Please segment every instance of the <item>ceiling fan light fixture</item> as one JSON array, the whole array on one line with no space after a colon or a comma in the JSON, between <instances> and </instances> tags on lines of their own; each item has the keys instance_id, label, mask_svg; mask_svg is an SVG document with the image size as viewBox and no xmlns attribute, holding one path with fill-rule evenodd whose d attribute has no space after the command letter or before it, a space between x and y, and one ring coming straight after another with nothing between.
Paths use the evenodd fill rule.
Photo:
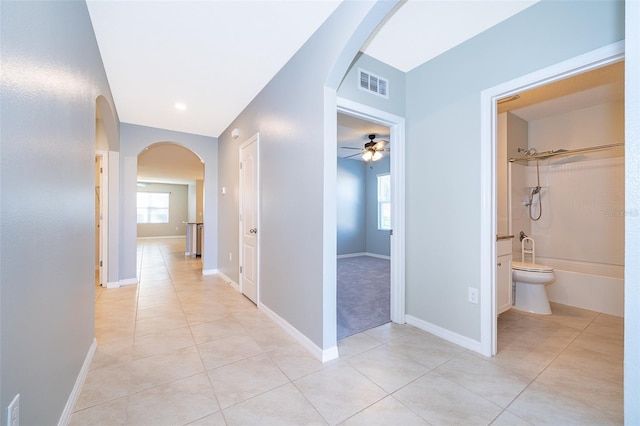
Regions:
<instances>
[{"instance_id":1,"label":"ceiling fan light fixture","mask_svg":"<svg viewBox=\"0 0 640 426\"><path fill-rule=\"evenodd\" d=\"M362 156L362 159L367 162L370 161L372 161L373 155L371 151L369 150L368 150L364 152Z\"/></svg>"},{"instance_id":2,"label":"ceiling fan light fixture","mask_svg":"<svg viewBox=\"0 0 640 426\"><path fill-rule=\"evenodd\" d=\"M371 161L376 161L382 158L382 153L378 151L375 151L372 156Z\"/></svg>"}]
</instances>

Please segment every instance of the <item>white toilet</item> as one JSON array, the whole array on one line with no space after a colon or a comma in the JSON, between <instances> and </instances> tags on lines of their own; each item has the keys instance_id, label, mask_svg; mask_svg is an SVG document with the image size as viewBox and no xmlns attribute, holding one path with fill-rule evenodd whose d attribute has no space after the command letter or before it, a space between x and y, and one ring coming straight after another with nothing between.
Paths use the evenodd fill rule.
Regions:
<instances>
[{"instance_id":1,"label":"white toilet","mask_svg":"<svg viewBox=\"0 0 640 426\"><path fill-rule=\"evenodd\" d=\"M532 262L531 263L512 261L512 279L515 285L515 300L514 309L536 314L548 315L552 314L545 288L545 285L554 281L555 275L553 268L548 266L535 264L535 243L529 236L522 239L522 259L525 260L525 255L530 253ZM526 249L526 244L530 244L531 249Z\"/></svg>"}]
</instances>

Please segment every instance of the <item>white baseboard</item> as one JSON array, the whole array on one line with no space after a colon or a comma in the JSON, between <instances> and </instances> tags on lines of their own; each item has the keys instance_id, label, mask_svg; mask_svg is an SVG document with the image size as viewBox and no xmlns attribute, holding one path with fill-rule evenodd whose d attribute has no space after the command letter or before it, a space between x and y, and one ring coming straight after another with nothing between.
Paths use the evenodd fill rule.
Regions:
<instances>
[{"instance_id":1,"label":"white baseboard","mask_svg":"<svg viewBox=\"0 0 640 426\"><path fill-rule=\"evenodd\" d=\"M84 384L93 358L97 347L97 341L95 338L90 346L71 393L66 404L58 423L59 426L65 426L69 424L72 413L79 397Z\"/></svg>"},{"instance_id":2,"label":"white baseboard","mask_svg":"<svg viewBox=\"0 0 640 426\"><path fill-rule=\"evenodd\" d=\"M367 252L365 255L371 257L388 260L392 259L391 258L391 257L387 255L383 255L372 253Z\"/></svg>"},{"instance_id":3,"label":"white baseboard","mask_svg":"<svg viewBox=\"0 0 640 426\"><path fill-rule=\"evenodd\" d=\"M461 335L433 324L407 314L405 315L406 323L443 339L478 353L482 354L482 347L480 342Z\"/></svg>"},{"instance_id":4,"label":"white baseboard","mask_svg":"<svg viewBox=\"0 0 640 426\"><path fill-rule=\"evenodd\" d=\"M186 236L186 234L182 234L184 235L176 235L162 236L142 237L137 237L138 240L143 240L160 239L179 238L185 238Z\"/></svg>"},{"instance_id":5,"label":"white baseboard","mask_svg":"<svg viewBox=\"0 0 640 426\"><path fill-rule=\"evenodd\" d=\"M241 293L239 285L226 275L223 273L219 271L216 273L229 285L237 291Z\"/></svg>"},{"instance_id":6,"label":"white baseboard","mask_svg":"<svg viewBox=\"0 0 640 426\"><path fill-rule=\"evenodd\" d=\"M137 278L128 278L130 279L125 279L114 282L107 282L106 288L108 289L119 288L123 286L134 285L138 284L138 282Z\"/></svg>"},{"instance_id":7,"label":"white baseboard","mask_svg":"<svg viewBox=\"0 0 640 426\"><path fill-rule=\"evenodd\" d=\"M137 278L130 278L128 279L123 279L119 281L121 287L122 286L134 285L138 284L138 282Z\"/></svg>"},{"instance_id":8,"label":"white baseboard","mask_svg":"<svg viewBox=\"0 0 640 426\"><path fill-rule=\"evenodd\" d=\"M389 260L392 258L389 256L366 252L362 252L360 253L353 253L338 255L337 257L338 259L356 257L366 256Z\"/></svg>"},{"instance_id":9,"label":"white baseboard","mask_svg":"<svg viewBox=\"0 0 640 426\"><path fill-rule=\"evenodd\" d=\"M344 258L357 257L364 256L367 254L364 252L359 252L361 253L356 253L342 254L337 256L338 259Z\"/></svg>"},{"instance_id":10,"label":"white baseboard","mask_svg":"<svg viewBox=\"0 0 640 426\"><path fill-rule=\"evenodd\" d=\"M267 307L267 306L262 303L258 307L261 310L295 339L312 354L312 355L323 363L338 358L338 350L337 346L324 350L319 347L289 323Z\"/></svg>"},{"instance_id":11,"label":"white baseboard","mask_svg":"<svg viewBox=\"0 0 640 426\"><path fill-rule=\"evenodd\" d=\"M202 274L203 276L212 275L218 274L220 272L216 269L202 269Z\"/></svg>"}]
</instances>

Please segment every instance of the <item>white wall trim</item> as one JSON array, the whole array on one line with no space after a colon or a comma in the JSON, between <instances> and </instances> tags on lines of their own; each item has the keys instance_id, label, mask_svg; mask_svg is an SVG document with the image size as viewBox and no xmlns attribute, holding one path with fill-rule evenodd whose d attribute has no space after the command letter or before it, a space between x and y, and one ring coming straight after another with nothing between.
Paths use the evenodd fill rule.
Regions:
<instances>
[{"instance_id":1,"label":"white wall trim","mask_svg":"<svg viewBox=\"0 0 640 426\"><path fill-rule=\"evenodd\" d=\"M338 259L347 258L366 256L372 257L389 260L391 259L391 256L383 255L367 252L361 252L359 253L351 253L339 255L337 257Z\"/></svg>"},{"instance_id":2,"label":"white wall trim","mask_svg":"<svg viewBox=\"0 0 640 426\"><path fill-rule=\"evenodd\" d=\"M423 320L406 314L406 323L443 339L447 341L458 345L470 350L481 353L481 342L469 338Z\"/></svg>"},{"instance_id":3,"label":"white wall trim","mask_svg":"<svg viewBox=\"0 0 640 426\"><path fill-rule=\"evenodd\" d=\"M337 256L338 259L344 258L348 258L357 257L366 256L366 252L361 252L357 253L353 253L343 254Z\"/></svg>"},{"instance_id":4,"label":"white wall trim","mask_svg":"<svg viewBox=\"0 0 640 426\"><path fill-rule=\"evenodd\" d=\"M365 255L365 256L372 257L380 259L389 260L391 260L391 256L385 255L381 255L379 254L366 252Z\"/></svg>"},{"instance_id":5,"label":"white wall trim","mask_svg":"<svg viewBox=\"0 0 640 426\"><path fill-rule=\"evenodd\" d=\"M181 238L183 238L183 240L186 236L186 234L182 234L184 235L177 235L161 236L141 237L137 237L138 240L145 240L162 239Z\"/></svg>"},{"instance_id":6,"label":"white wall trim","mask_svg":"<svg viewBox=\"0 0 640 426\"><path fill-rule=\"evenodd\" d=\"M120 288L121 285L119 281L115 281L117 282L107 282L106 287L107 289Z\"/></svg>"},{"instance_id":7,"label":"white wall trim","mask_svg":"<svg viewBox=\"0 0 640 426\"><path fill-rule=\"evenodd\" d=\"M128 279L123 279L119 281L119 286L123 286L134 285L138 284L138 282L137 278L130 278Z\"/></svg>"},{"instance_id":8,"label":"white wall trim","mask_svg":"<svg viewBox=\"0 0 640 426\"><path fill-rule=\"evenodd\" d=\"M289 323L266 306L264 303L259 304L259 309L265 313L272 320L282 328L311 353L312 355L323 363L334 359L338 358L338 350L336 345L325 350L324 351Z\"/></svg>"},{"instance_id":9,"label":"white wall trim","mask_svg":"<svg viewBox=\"0 0 640 426\"><path fill-rule=\"evenodd\" d=\"M216 271L217 274L229 285L233 288L240 293L240 288L239 284L235 282L229 277L225 274L219 271ZM204 276L204 272L203 270L203 274Z\"/></svg>"},{"instance_id":10,"label":"white wall trim","mask_svg":"<svg viewBox=\"0 0 640 426\"><path fill-rule=\"evenodd\" d=\"M496 195L495 165L497 130L497 114L496 101L501 98L544 85L619 61L624 58L624 40L586 53L548 67L489 88L481 92L481 143L480 150L481 154L480 181L481 206L480 223L480 327L481 335L479 352L486 356L496 355L497 350L497 326L495 277L496 273Z\"/></svg>"},{"instance_id":11,"label":"white wall trim","mask_svg":"<svg viewBox=\"0 0 640 426\"><path fill-rule=\"evenodd\" d=\"M625 80L625 212L636 212L636 214L625 214L625 321L624 334L624 422L629 425L640 424L640 405L638 401L638 390L640 382L640 322L640 217L637 213L640 209L640 187L638 183L640 176L640 28L640 1L625 1L625 35L626 43Z\"/></svg>"},{"instance_id":12,"label":"white wall trim","mask_svg":"<svg viewBox=\"0 0 640 426\"><path fill-rule=\"evenodd\" d=\"M77 402L88 374L90 365L92 361L97 348L97 341L94 337L92 344L90 346L73 388L58 423L59 426L65 426L69 424L73 410Z\"/></svg>"},{"instance_id":13,"label":"white wall trim","mask_svg":"<svg viewBox=\"0 0 640 426\"><path fill-rule=\"evenodd\" d=\"M202 269L202 274L203 276L219 274L221 273L217 270L219 269Z\"/></svg>"},{"instance_id":14,"label":"white wall trim","mask_svg":"<svg viewBox=\"0 0 640 426\"><path fill-rule=\"evenodd\" d=\"M393 149L390 161L390 173L392 177L392 224L393 234L390 238L391 257L390 312L392 321L401 324L405 322L405 188L405 118L346 99L337 97L337 112L345 114L390 127L390 145Z\"/></svg>"}]
</instances>

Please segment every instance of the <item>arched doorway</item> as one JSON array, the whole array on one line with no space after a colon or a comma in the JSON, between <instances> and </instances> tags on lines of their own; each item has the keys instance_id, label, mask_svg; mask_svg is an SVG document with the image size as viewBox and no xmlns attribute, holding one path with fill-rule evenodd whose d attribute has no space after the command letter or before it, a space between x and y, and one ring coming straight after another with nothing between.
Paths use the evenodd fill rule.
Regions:
<instances>
[{"instance_id":1,"label":"arched doorway","mask_svg":"<svg viewBox=\"0 0 640 426\"><path fill-rule=\"evenodd\" d=\"M192 236L199 244L185 244L185 254L193 257L202 256L202 234L196 231L201 231L204 224L204 163L201 158L189 149L173 142L159 142L146 147L138 156L137 177L137 238Z\"/></svg>"},{"instance_id":2,"label":"arched doorway","mask_svg":"<svg viewBox=\"0 0 640 426\"><path fill-rule=\"evenodd\" d=\"M108 286L110 274L113 280L117 280L118 273L117 268L117 260L110 265L109 258L117 259L118 247L118 231L117 226L110 226L109 201L109 186L110 180L113 187L117 188L118 177L109 174L109 159L117 163L118 153L114 150L119 148L117 128L110 104L103 96L97 96L96 101L95 130L95 196L95 284L104 287ZM117 197L117 190L111 195Z\"/></svg>"}]
</instances>

